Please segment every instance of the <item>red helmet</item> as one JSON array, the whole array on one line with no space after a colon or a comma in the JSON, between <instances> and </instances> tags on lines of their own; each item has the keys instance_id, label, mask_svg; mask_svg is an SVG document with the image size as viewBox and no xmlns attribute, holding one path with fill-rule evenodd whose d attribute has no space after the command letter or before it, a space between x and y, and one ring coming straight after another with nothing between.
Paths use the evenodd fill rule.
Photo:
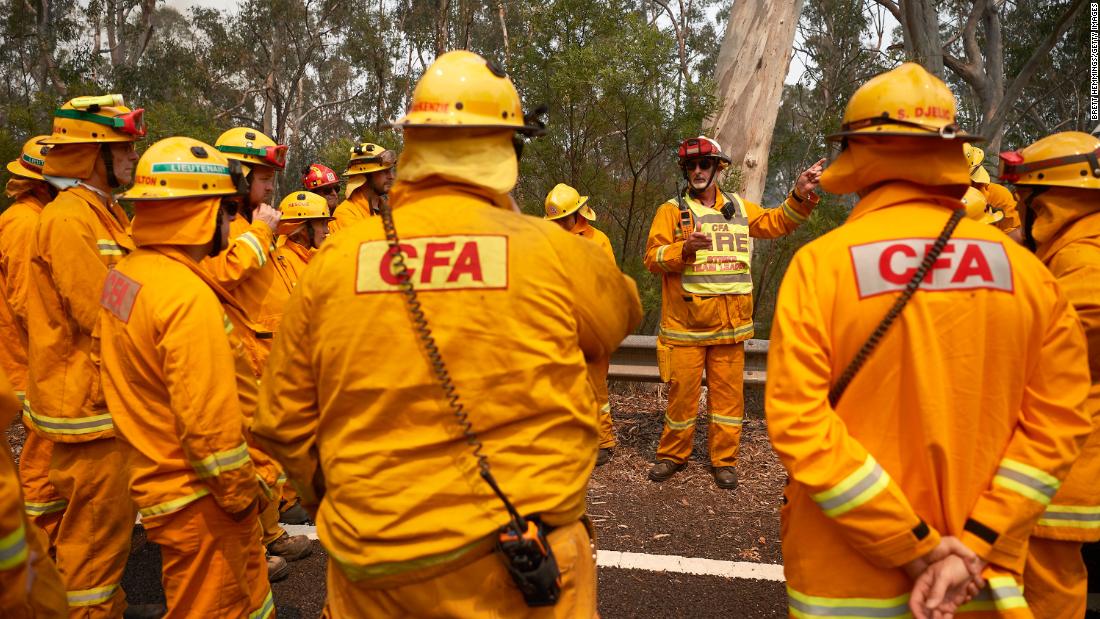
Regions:
<instances>
[{"instance_id":1,"label":"red helmet","mask_svg":"<svg viewBox=\"0 0 1100 619\"><path fill-rule=\"evenodd\" d=\"M302 184L304 188L311 191L319 188L337 184L339 183L339 179L333 170L321 164L311 164L304 173L302 180Z\"/></svg>"},{"instance_id":2,"label":"red helmet","mask_svg":"<svg viewBox=\"0 0 1100 619\"><path fill-rule=\"evenodd\" d=\"M678 157L681 165L688 160L702 158L717 158L722 162L719 167L724 168L731 163L731 159L721 151L721 147L714 139L704 136L698 136L698 137L685 139L680 145L678 151Z\"/></svg>"}]
</instances>

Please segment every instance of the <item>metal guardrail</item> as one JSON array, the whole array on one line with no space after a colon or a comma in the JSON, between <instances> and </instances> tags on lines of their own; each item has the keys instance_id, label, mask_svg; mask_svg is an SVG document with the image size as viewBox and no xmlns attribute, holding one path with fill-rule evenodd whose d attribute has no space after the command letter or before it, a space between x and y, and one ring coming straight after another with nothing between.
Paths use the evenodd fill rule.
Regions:
<instances>
[{"instance_id":1,"label":"metal guardrail","mask_svg":"<svg viewBox=\"0 0 1100 619\"><path fill-rule=\"evenodd\" d=\"M647 336L632 335L626 337L612 356L608 379L631 382L660 382L656 352L656 336ZM769 341L752 339L745 342L745 360L744 383L749 384L764 384L766 380L767 355L769 348ZM705 371L702 384L706 384Z\"/></svg>"}]
</instances>

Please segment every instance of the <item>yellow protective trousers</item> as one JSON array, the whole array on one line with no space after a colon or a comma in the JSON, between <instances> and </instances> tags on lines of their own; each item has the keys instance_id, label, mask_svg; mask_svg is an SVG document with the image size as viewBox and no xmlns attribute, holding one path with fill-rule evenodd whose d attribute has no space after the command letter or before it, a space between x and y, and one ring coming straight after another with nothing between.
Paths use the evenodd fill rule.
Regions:
<instances>
[{"instance_id":1,"label":"yellow protective trousers","mask_svg":"<svg viewBox=\"0 0 1100 619\"><path fill-rule=\"evenodd\" d=\"M67 502L48 480L54 442L40 436L28 427L19 463L19 474L24 497L24 507L29 520L45 532L47 537L50 557L55 555L57 531Z\"/></svg>"},{"instance_id":2,"label":"yellow protective trousers","mask_svg":"<svg viewBox=\"0 0 1100 619\"><path fill-rule=\"evenodd\" d=\"M259 524L261 528L261 541L264 546L273 542L283 535L285 531L279 523L280 512L279 507L279 491L277 489L274 500L268 501L259 515Z\"/></svg>"},{"instance_id":3,"label":"yellow protective trousers","mask_svg":"<svg viewBox=\"0 0 1100 619\"><path fill-rule=\"evenodd\" d=\"M598 408L598 428L599 448L614 448L617 443L614 430L609 397L607 380L610 362L610 358L602 358L588 364L589 379L596 396Z\"/></svg>"},{"instance_id":4,"label":"yellow protective trousers","mask_svg":"<svg viewBox=\"0 0 1100 619\"><path fill-rule=\"evenodd\" d=\"M248 517L238 522L231 518L212 497L207 496L189 504L180 510L143 521L149 540L160 545L162 556L162 579L168 609L164 619L196 617L234 619L263 619L274 615L274 604L268 580L264 551L257 543L260 537L260 526L255 517Z\"/></svg>"},{"instance_id":5,"label":"yellow protective trousers","mask_svg":"<svg viewBox=\"0 0 1100 619\"><path fill-rule=\"evenodd\" d=\"M56 567L48 555L46 535L30 525L24 529L27 553L25 563L19 567L7 569L0 569L0 617L7 619L62 619L68 616L68 609L64 587Z\"/></svg>"},{"instance_id":6,"label":"yellow protective trousers","mask_svg":"<svg viewBox=\"0 0 1100 619\"><path fill-rule=\"evenodd\" d=\"M119 618L126 607L125 595L120 585L128 557L136 512L128 491L129 473L115 439L111 437L80 443L54 443L49 480L68 503L59 524L56 546L57 565L62 577L72 618L93 619L102 617Z\"/></svg>"},{"instance_id":7,"label":"yellow protective trousers","mask_svg":"<svg viewBox=\"0 0 1100 619\"><path fill-rule=\"evenodd\" d=\"M1082 542L1045 539L1032 536L1030 540L1024 576L1024 596L1035 617L1046 619L1079 619L1086 614L1088 590L1088 574L1082 555Z\"/></svg>"},{"instance_id":8,"label":"yellow protective trousers","mask_svg":"<svg viewBox=\"0 0 1100 619\"><path fill-rule=\"evenodd\" d=\"M322 617L334 619L393 617L472 619L490 616L496 619L591 619L597 617L597 585L594 546L583 523L578 522L555 529L547 536L561 573L561 595L555 606L532 608L527 606L499 556L493 551L462 565L463 559L456 560L461 567L426 579L382 588L371 580L355 582L348 578L338 564L330 559L327 576L327 598Z\"/></svg>"},{"instance_id":9,"label":"yellow protective trousers","mask_svg":"<svg viewBox=\"0 0 1100 619\"><path fill-rule=\"evenodd\" d=\"M682 463L691 456L703 371L705 366L708 386L708 407L710 415L708 442L711 464L716 467L737 466L744 408L743 399L744 344L701 346L671 346L671 378L664 427L657 451L657 458Z\"/></svg>"}]
</instances>

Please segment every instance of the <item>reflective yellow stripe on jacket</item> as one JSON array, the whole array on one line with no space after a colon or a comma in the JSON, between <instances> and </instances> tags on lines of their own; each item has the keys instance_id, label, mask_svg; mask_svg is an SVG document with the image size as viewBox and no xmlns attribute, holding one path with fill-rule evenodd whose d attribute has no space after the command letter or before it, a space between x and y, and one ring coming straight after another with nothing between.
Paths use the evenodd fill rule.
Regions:
<instances>
[{"instance_id":1,"label":"reflective yellow stripe on jacket","mask_svg":"<svg viewBox=\"0 0 1100 619\"><path fill-rule=\"evenodd\" d=\"M24 525L21 521L17 528L7 535L0 537L0 570L4 570L11 569L25 562L27 558L28 550L25 535L25 529Z\"/></svg>"},{"instance_id":2,"label":"reflective yellow stripe on jacket","mask_svg":"<svg viewBox=\"0 0 1100 619\"><path fill-rule=\"evenodd\" d=\"M199 475L200 478L214 477L224 472L235 470L243 466L250 461L247 443L242 443L237 447L231 450L215 453L197 461L190 461L191 465Z\"/></svg>"},{"instance_id":3,"label":"reflective yellow stripe on jacket","mask_svg":"<svg viewBox=\"0 0 1100 619\"><path fill-rule=\"evenodd\" d=\"M1053 505L1048 506L1038 522L1039 526L1062 527L1070 527L1084 529L1095 529L1100 528L1100 507L1094 506Z\"/></svg>"},{"instance_id":4,"label":"reflective yellow stripe on jacket","mask_svg":"<svg viewBox=\"0 0 1100 619\"><path fill-rule=\"evenodd\" d=\"M866 459L861 467L828 490L812 495L813 499L829 517L836 517L848 512L862 505L876 496L889 485L890 477L869 453Z\"/></svg>"},{"instance_id":5,"label":"reflective yellow stripe on jacket","mask_svg":"<svg viewBox=\"0 0 1100 619\"><path fill-rule=\"evenodd\" d=\"M1005 457L1001 462L994 478L994 485L1004 487L1026 497L1043 504L1048 505L1061 485L1060 481L1051 475L1037 468Z\"/></svg>"},{"instance_id":6,"label":"reflective yellow stripe on jacket","mask_svg":"<svg viewBox=\"0 0 1100 619\"><path fill-rule=\"evenodd\" d=\"M33 410L29 401L25 399L23 403L24 420L50 434L78 435L96 433L112 430L114 426L111 414L107 413L74 419L60 418L36 414Z\"/></svg>"}]
</instances>

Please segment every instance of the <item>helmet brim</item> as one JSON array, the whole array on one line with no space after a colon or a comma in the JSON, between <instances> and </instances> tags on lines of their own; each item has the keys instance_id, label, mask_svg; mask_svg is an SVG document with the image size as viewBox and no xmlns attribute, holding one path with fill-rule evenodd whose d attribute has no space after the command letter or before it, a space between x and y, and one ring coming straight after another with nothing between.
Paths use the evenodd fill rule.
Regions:
<instances>
[{"instance_id":1,"label":"helmet brim","mask_svg":"<svg viewBox=\"0 0 1100 619\"><path fill-rule=\"evenodd\" d=\"M45 180L43 176L30 170L24 166L17 160L13 160L6 165L6 169L12 174L19 177L30 179L43 181Z\"/></svg>"},{"instance_id":2,"label":"helmet brim","mask_svg":"<svg viewBox=\"0 0 1100 619\"><path fill-rule=\"evenodd\" d=\"M872 138L883 137L911 137L936 139L975 143L988 141L984 137L970 134L960 130L949 136L930 130L924 130L916 128L910 128L894 125L888 130L876 130L878 127L870 127L862 129L839 132L826 136L827 141L838 142L850 137L868 137Z\"/></svg>"},{"instance_id":3,"label":"helmet brim","mask_svg":"<svg viewBox=\"0 0 1100 619\"><path fill-rule=\"evenodd\" d=\"M585 206L590 196L581 196L577 203L569 210L563 212L552 217L550 216L544 215L544 220L553 221L563 218L575 213L583 207L585 207L591 213L591 208ZM592 218L587 217L585 219L594 220L594 212Z\"/></svg>"}]
</instances>

